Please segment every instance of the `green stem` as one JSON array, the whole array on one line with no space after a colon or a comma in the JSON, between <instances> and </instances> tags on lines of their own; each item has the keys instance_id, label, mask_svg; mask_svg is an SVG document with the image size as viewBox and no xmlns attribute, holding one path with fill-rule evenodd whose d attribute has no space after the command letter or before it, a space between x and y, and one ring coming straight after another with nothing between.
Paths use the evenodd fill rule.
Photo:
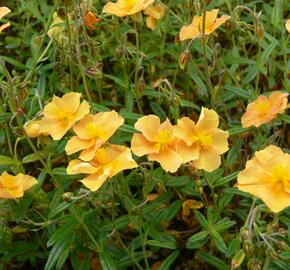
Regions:
<instances>
[{"instance_id":1,"label":"green stem","mask_svg":"<svg viewBox=\"0 0 290 270\"><path fill-rule=\"evenodd\" d=\"M207 9L207 1L205 0L203 2L203 9L202 28L202 44L204 63L204 69L206 77L206 83L210 93L211 103L212 108L214 108L214 105L215 95L211 80L210 75L207 58L206 43L207 40L205 32L206 13Z\"/></svg>"}]
</instances>

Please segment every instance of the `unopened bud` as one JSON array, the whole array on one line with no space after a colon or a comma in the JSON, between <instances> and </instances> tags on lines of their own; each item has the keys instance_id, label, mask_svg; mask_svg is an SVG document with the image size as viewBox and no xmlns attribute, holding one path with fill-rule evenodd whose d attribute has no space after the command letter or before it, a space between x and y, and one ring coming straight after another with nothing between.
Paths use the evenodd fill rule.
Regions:
<instances>
[{"instance_id":1,"label":"unopened bud","mask_svg":"<svg viewBox=\"0 0 290 270\"><path fill-rule=\"evenodd\" d=\"M65 192L67 193L63 193L62 196L63 200L67 202L71 202L72 196L73 198L73 193L69 192Z\"/></svg>"},{"instance_id":2,"label":"unopened bud","mask_svg":"<svg viewBox=\"0 0 290 270\"><path fill-rule=\"evenodd\" d=\"M257 27L257 35L260 40L262 40L264 37L264 28L262 24L259 24Z\"/></svg>"},{"instance_id":3,"label":"unopened bud","mask_svg":"<svg viewBox=\"0 0 290 270\"><path fill-rule=\"evenodd\" d=\"M240 231L240 235L244 241L245 240L246 240L250 238L251 236L249 229L245 228L242 228Z\"/></svg>"},{"instance_id":4,"label":"unopened bud","mask_svg":"<svg viewBox=\"0 0 290 270\"><path fill-rule=\"evenodd\" d=\"M258 259L254 258L255 259L250 259L247 264L247 266L248 270L261 270L262 268L262 264Z\"/></svg>"},{"instance_id":5,"label":"unopened bud","mask_svg":"<svg viewBox=\"0 0 290 270\"><path fill-rule=\"evenodd\" d=\"M268 257L273 258L271 259L277 260L279 259L279 255L277 253L274 249L275 248L269 248L271 247L267 248L265 252L267 256Z\"/></svg>"},{"instance_id":6,"label":"unopened bud","mask_svg":"<svg viewBox=\"0 0 290 270\"><path fill-rule=\"evenodd\" d=\"M180 69L184 70L185 67L190 60L191 58L191 53L190 55L189 51L185 50L187 51L182 52L180 55L179 59L179 63Z\"/></svg>"},{"instance_id":7,"label":"unopened bud","mask_svg":"<svg viewBox=\"0 0 290 270\"><path fill-rule=\"evenodd\" d=\"M145 81L143 77L142 77L138 79L137 86L137 92L140 94L142 94L144 91L146 85Z\"/></svg>"},{"instance_id":8,"label":"unopened bud","mask_svg":"<svg viewBox=\"0 0 290 270\"><path fill-rule=\"evenodd\" d=\"M233 258L231 262L231 268L232 270L238 268L242 263L245 257L245 253L244 250L240 249Z\"/></svg>"},{"instance_id":9,"label":"unopened bud","mask_svg":"<svg viewBox=\"0 0 290 270\"><path fill-rule=\"evenodd\" d=\"M116 48L116 50L115 54L117 59L122 58L125 54L125 49L121 46L120 46Z\"/></svg>"},{"instance_id":10,"label":"unopened bud","mask_svg":"<svg viewBox=\"0 0 290 270\"><path fill-rule=\"evenodd\" d=\"M252 257L254 253L254 244L249 240L245 240L243 243L243 249L247 257Z\"/></svg>"}]
</instances>

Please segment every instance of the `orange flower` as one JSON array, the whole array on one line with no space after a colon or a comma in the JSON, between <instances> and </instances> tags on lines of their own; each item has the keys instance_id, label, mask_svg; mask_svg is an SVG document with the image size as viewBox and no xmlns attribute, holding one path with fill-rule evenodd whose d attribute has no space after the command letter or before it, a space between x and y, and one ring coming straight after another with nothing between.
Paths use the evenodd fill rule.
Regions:
<instances>
[{"instance_id":1,"label":"orange flower","mask_svg":"<svg viewBox=\"0 0 290 270\"><path fill-rule=\"evenodd\" d=\"M12 198L18 198L23 197L24 193L24 191L28 190L29 188L38 183L36 179L34 177L27 175L19 174L16 176L11 175L4 171L0 177L0 198L7 198L5 199Z\"/></svg>"},{"instance_id":2,"label":"orange flower","mask_svg":"<svg viewBox=\"0 0 290 270\"><path fill-rule=\"evenodd\" d=\"M202 110L197 125L193 121L187 117L185 117L179 120L177 125L175 128L175 132L176 136L182 140L184 144L178 146L178 151L183 158L183 162L187 162L193 159L193 165L198 169L203 169L209 172L213 171L219 167L221 163L221 159L220 155L228 150L228 142L227 140L229 136L228 132L222 130L218 128L219 122L217 113L213 110L202 108Z\"/></svg>"},{"instance_id":3,"label":"orange flower","mask_svg":"<svg viewBox=\"0 0 290 270\"><path fill-rule=\"evenodd\" d=\"M286 29L290 34L290 19L288 19L285 24Z\"/></svg>"},{"instance_id":4,"label":"orange flower","mask_svg":"<svg viewBox=\"0 0 290 270\"><path fill-rule=\"evenodd\" d=\"M68 142L65 149L67 154L70 155L79 151L83 150L80 155L79 158L85 161L91 160L95 156L95 151L105 143L123 123L124 119L114 110L110 112L101 112L95 115L88 114L78 123L73 126L73 129L77 136L72 137Z\"/></svg>"},{"instance_id":5,"label":"orange flower","mask_svg":"<svg viewBox=\"0 0 290 270\"><path fill-rule=\"evenodd\" d=\"M113 14L119 17L122 17L132 15L137 13L145 9L156 0L119 0L115 3L109 2L104 6L103 11L105 13Z\"/></svg>"},{"instance_id":6,"label":"orange flower","mask_svg":"<svg viewBox=\"0 0 290 270\"><path fill-rule=\"evenodd\" d=\"M90 175L80 181L88 188L92 191L97 191L109 177L112 177L123 170L130 169L137 167L137 163L133 160L130 149L124 146L118 145L106 145L96 151L94 158L89 162L85 162L81 160L72 160L69 164L67 168L67 174L77 174L82 173Z\"/></svg>"},{"instance_id":7,"label":"orange flower","mask_svg":"<svg viewBox=\"0 0 290 270\"><path fill-rule=\"evenodd\" d=\"M241 121L243 127L247 127L254 126L258 127L263 124L268 122L277 117L277 114L283 113L287 106L288 100L287 98L289 94L277 91L273 91L269 97L261 95L253 102L248 105L245 114L242 116Z\"/></svg>"},{"instance_id":8,"label":"orange flower","mask_svg":"<svg viewBox=\"0 0 290 270\"><path fill-rule=\"evenodd\" d=\"M160 125L160 120L157 116L153 115L150 115L139 118L135 124L135 128L143 134L134 134L131 143L131 149L136 156L142 156L148 154L148 159L152 161L156 161L160 163L162 167L165 171L174 172L179 168L182 163L182 158L176 151L176 146L177 140L174 134L174 128L168 119Z\"/></svg>"},{"instance_id":9,"label":"orange flower","mask_svg":"<svg viewBox=\"0 0 290 270\"><path fill-rule=\"evenodd\" d=\"M146 23L147 27L153 30L156 28L156 24L157 20L158 20L164 17L164 9L162 5L159 4L155 6L151 5L149 6L145 9L144 14L148 15L147 20L146 18Z\"/></svg>"},{"instance_id":10,"label":"orange flower","mask_svg":"<svg viewBox=\"0 0 290 270\"><path fill-rule=\"evenodd\" d=\"M43 134L41 131L41 119L36 119L38 120L31 120L25 123L23 127L24 127L26 134L27 132L28 137L34 138L38 137L42 135L49 135L49 134L45 132Z\"/></svg>"},{"instance_id":11,"label":"orange flower","mask_svg":"<svg viewBox=\"0 0 290 270\"><path fill-rule=\"evenodd\" d=\"M87 101L83 101L80 105L80 101L81 93L72 92L65 94L62 98L54 96L51 102L44 107L43 113L44 117L41 121L40 130L41 133L47 133L52 136L53 140L58 140L62 138L69 129L79 120L89 113L90 107Z\"/></svg>"},{"instance_id":12,"label":"orange flower","mask_svg":"<svg viewBox=\"0 0 290 270\"><path fill-rule=\"evenodd\" d=\"M93 12L89 11L90 12L87 12L83 19L84 19L84 23L89 29L94 30L96 29L96 25L95 24L101 21L100 19L95 16Z\"/></svg>"},{"instance_id":13,"label":"orange flower","mask_svg":"<svg viewBox=\"0 0 290 270\"><path fill-rule=\"evenodd\" d=\"M241 190L250 193L258 198L262 199L270 209L272 212L278 212L282 210L286 207L290 206L290 156L288 153L284 153L278 146L271 145L255 153L254 157L246 163L246 168L238 174L238 179L237 187Z\"/></svg>"},{"instance_id":14,"label":"orange flower","mask_svg":"<svg viewBox=\"0 0 290 270\"><path fill-rule=\"evenodd\" d=\"M12 11L8 8L6 7L5 7L0 7L0 20L6 15ZM10 26L10 23L7 23L3 25L0 25L0 33L5 29Z\"/></svg>"},{"instance_id":15,"label":"orange flower","mask_svg":"<svg viewBox=\"0 0 290 270\"><path fill-rule=\"evenodd\" d=\"M192 39L200 37L202 33L203 27L203 16L194 16L193 20L191 24L186 26L183 26L180 31L180 40L183 41L187 39ZM205 23L205 34L208 35L215 31L218 27L224 23L231 17L227 15L223 15L219 18L217 18L217 15L219 11L219 9L214 9L206 12Z\"/></svg>"}]
</instances>

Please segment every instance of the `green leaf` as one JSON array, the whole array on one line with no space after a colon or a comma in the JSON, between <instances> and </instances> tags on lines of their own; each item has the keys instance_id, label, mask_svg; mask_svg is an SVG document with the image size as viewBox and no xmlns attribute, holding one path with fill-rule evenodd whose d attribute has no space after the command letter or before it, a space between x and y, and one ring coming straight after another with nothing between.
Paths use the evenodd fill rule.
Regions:
<instances>
[{"instance_id":1,"label":"green leaf","mask_svg":"<svg viewBox=\"0 0 290 270\"><path fill-rule=\"evenodd\" d=\"M237 175L238 175L239 171L237 171L229 175L222 178L221 178L214 183L214 187L222 186L223 185L235 179L236 179Z\"/></svg>"},{"instance_id":2,"label":"green leaf","mask_svg":"<svg viewBox=\"0 0 290 270\"><path fill-rule=\"evenodd\" d=\"M158 270L169 270L171 265L172 265L174 261L175 261L179 254L179 251L175 251L171 253L162 263L159 267Z\"/></svg>"},{"instance_id":3,"label":"green leaf","mask_svg":"<svg viewBox=\"0 0 290 270\"><path fill-rule=\"evenodd\" d=\"M203 229L208 230L209 226L207 221L205 217L197 210L194 211L194 212L196 216L196 217L203 228Z\"/></svg>"},{"instance_id":4,"label":"green leaf","mask_svg":"<svg viewBox=\"0 0 290 270\"><path fill-rule=\"evenodd\" d=\"M188 240L186 244L186 248L191 249L196 249L201 247L208 241L209 237L209 233L206 231L202 231L200 232L195 234L191 236Z\"/></svg>"},{"instance_id":5,"label":"green leaf","mask_svg":"<svg viewBox=\"0 0 290 270\"><path fill-rule=\"evenodd\" d=\"M242 126L239 126L231 128L228 130L230 136L232 136L248 131L252 129L250 128L243 128Z\"/></svg>"},{"instance_id":6,"label":"green leaf","mask_svg":"<svg viewBox=\"0 0 290 270\"><path fill-rule=\"evenodd\" d=\"M171 187L178 187L183 186L189 183L190 181L188 177L186 176L181 176L177 177L173 177L168 180L165 181L165 185Z\"/></svg>"},{"instance_id":7,"label":"green leaf","mask_svg":"<svg viewBox=\"0 0 290 270\"><path fill-rule=\"evenodd\" d=\"M41 155L38 151L37 153L33 153L26 156L22 159L22 164L25 164L37 161L41 159Z\"/></svg>"},{"instance_id":8,"label":"green leaf","mask_svg":"<svg viewBox=\"0 0 290 270\"><path fill-rule=\"evenodd\" d=\"M175 249L177 248L176 243L176 242L163 241L161 242L162 241L152 240L147 240L147 244L153 246L163 248L171 249Z\"/></svg>"},{"instance_id":9,"label":"green leaf","mask_svg":"<svg viewBox=\"0 0 290 270\"><path fill-rule=\"evenodd\" d=\"M226 84L225 86L224 84L224 88L228 91L236 95L237 96L239 96L243 98L250 99L251 99L251 97L250 93L242 89L241 88Z\"/></svg>"},{"instance_id":10,"label":"green leaf","mask_svg":"<svg viewBox=\"0 0 290 270\"><path fill-rule=\"evenodd\" d=\"M103 252L99 253L100 263L102 267L102 270L117 270L117 267L115 262L113 258L104 250Z\"/></svg>"},{"instance_id":11,"label":"green leaf","mask_svg":"<svg viewBox=\"0 0 290 270\"><path fill-rule=\"evenodd\" d=\"M160 118L163 122L166 118L166 114L162 108L161 109L160 105L153 101L152 100L149 104L150 108L152 109L153 113L160 117Z\"/></svg>"},{"instance_id":12,"label":"green leaf","mask_svg":"<svg viewBox=\"0 0 290 270\"><path fill-rule=\"evenodd\" d=\"M273 40L275 41L272 41L262 53L260 61L261 61L262 65L263 65L268 61L270 56L272 52L279 43L277 40Z\"/></svg>"},{"instance_id":13,"label":"green leaf","mask_svg":"<svg viewBox=\"0 0 290 270\"><path fill-rule=\"evenodd\" d=\"M211 230L211 234L212 238L216 245L217 249L223 253L226 253L227 247L223 240L223 239L220 235L216 230Z\"/></svg>"},{"instance_id":14,"label":"green leaf","mask_svg":"<svg viewBox=\"0 0 290 270\"><path fill-rule=\"evenodd\" d=\"M240 248L241 241L239 237L234 238L230 243L229 242L228 248L225 255L227 256L225 257L231 258L229 257L233 257L233 256Z\"/></svg>"},{"instance_id":15,"label":"green leaf","mask_svg":"<svg viewBox=\"0 0 290 270\"><path fill-rule=\"evenodd\" d=\"M0 165L18 165L18 161L14 159L7 156L1 155L0 156Z\"/></svg>"},{"instance_id":16,"label":"green leaf","mask_svg":"<svg viewBox=\"0 0 290 270\"><path fill-rule=\"evenodd\" d=\"M201 252L197 252L197 256L201 257L202 259L211 265L215 267L220 270L229 270L229 268L222 260L207 253Z\"/></svg>"}]
</instances>

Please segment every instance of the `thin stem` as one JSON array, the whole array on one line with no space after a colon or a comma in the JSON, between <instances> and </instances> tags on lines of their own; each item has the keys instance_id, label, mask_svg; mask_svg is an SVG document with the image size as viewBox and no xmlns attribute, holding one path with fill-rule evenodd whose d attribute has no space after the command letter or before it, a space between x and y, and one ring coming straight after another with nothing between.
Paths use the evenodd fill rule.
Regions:
<instances>
[{"instance_id":1,"label":"thin stem","mask_svg":"<svg viewBox=\"0 0 290 270\"><path fill-rule=\"evenodd\" d=\"M205 26L206 18L207 4L206 0L204 0L203 5L203 9L202 28L202 44L204 63L204 69L206 77L206 81L208 89L209 89L211 100L211 105L213 109L214 107L214 102L215 96L210 76L210 72L209 70L207 58L206 43L207 40L205 32Z\"/></svg>"},{"instance_id":2,"label":"thin stem","mask_svg":"<svg viewBox=\"0 0 290 270\"><path fill-rule=\"evenodd\" d=\"M139 40L139 36L138 32L137 25L136 21L134 19L134 30L136 39L136 43L137 57L135 71L134 79L135 89L136 101L139 112L143 114L142 106L141 105L139 101L140 96L139 98L138 85L138 80L139 66L140 56L140 52L139 48L140 48Z\"/></svg>"},{"instance_id":3,"label":"thin stem","mask_svg":"<svg viewBox=\"0 0 290 270\"><path fill-rule=\"evenodd\" d=\"M93 243L96 249L95 251L98 253L102 250L92 234L86 225L83 221L80 221L81 224L89 237Z\"/></svg>"},{"instance_id":4,"label":"thin stem","mask_svg":"<svg viewBox=\"0 0 290 270\"><path fill-rule=\"evenodd\" d=\"M78 11L78 6L76 2L77 1L73 1L75 8L76 6L75 13L76 17L75 24L76 29L75 33L76 37L76 51L77 59L83 82L86 94L87 97L92 108L93 103L90 91L88 87L87 81L86 78L84 71L84 69L81 58L80 44L79 37L79 26L78 22L79 12L76 12L77 9Z\"/></svg>"}]
</instances>

